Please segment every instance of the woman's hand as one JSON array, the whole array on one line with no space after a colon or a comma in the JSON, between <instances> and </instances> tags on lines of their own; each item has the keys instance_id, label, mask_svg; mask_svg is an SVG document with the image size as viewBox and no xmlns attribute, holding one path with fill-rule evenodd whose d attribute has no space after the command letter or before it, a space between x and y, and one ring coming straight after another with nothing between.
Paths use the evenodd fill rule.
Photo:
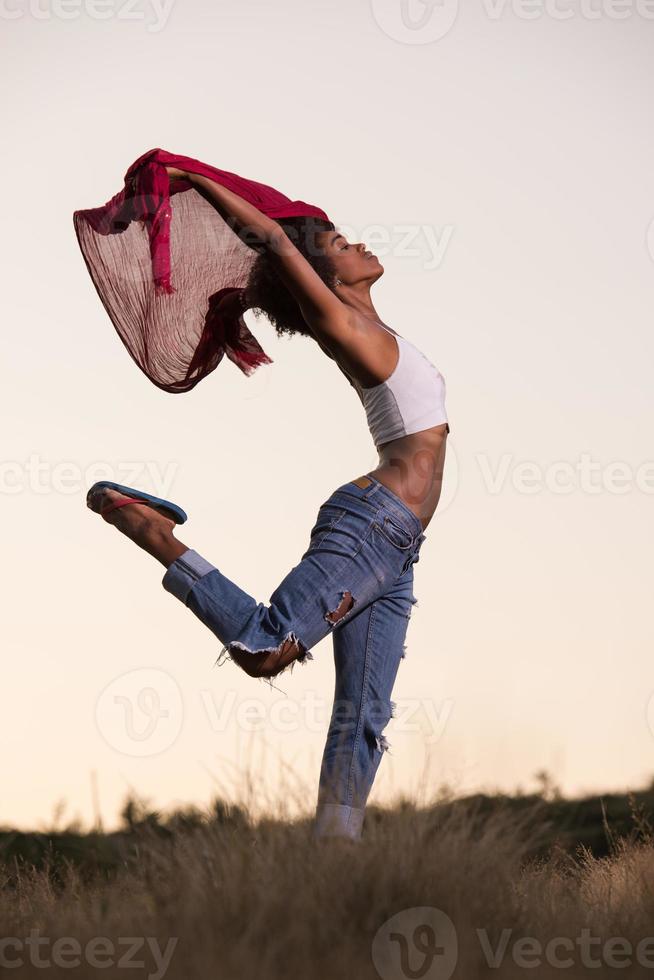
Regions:
<instances>
[{"instance_id":1,"label":"woman's hand","mask_svg":"<svg viewBox=\"0 0 654 980\"><path fill-rule=\"evenodd\" d=\"M173 179L188 179L189 175L187 172L175 167L166 165L165 168L169 176Z\"/></svg>"}]
</instances>

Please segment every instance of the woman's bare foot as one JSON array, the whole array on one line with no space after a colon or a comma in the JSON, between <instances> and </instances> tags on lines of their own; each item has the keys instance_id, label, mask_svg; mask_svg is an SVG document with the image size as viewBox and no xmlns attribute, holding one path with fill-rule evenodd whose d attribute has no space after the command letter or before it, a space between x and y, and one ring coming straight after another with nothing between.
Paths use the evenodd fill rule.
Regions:
<instances>
[{"instance_id":1,"label":"woman's bare foot","mask_svg":"<svg viewBox=\"0 0 654 980\"><path fill-rule=\"evenodd\" d=\"M173 531L175 523L151 507L134 501L130 504L114 510L103 519L167 567L185 552L188 548L174 537ZM110 488L102 488L92 493L87 502L87 507L99 514L103 509L123 500L132 499Z\"/></svg>"}]
</instances>

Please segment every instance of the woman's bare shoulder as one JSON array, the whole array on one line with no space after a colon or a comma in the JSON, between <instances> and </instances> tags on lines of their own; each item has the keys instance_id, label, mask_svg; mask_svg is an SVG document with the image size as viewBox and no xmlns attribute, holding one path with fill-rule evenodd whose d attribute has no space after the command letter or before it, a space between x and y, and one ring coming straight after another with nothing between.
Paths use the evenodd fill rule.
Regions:
<instances>
[{"instance_id":1,"label":"woman's bare shoulder","mask_svg":"<svg viewBox=\"0 0 654 980\"><path fill-rule=\"evenodd\" d=\"M389 377L397 363L398 349L395 332L368 318L355 313L351 321L352 329L347 347L341 346L337 349L327 347L319 342L321 347L339 366L343 371L364 387L374 386Z\"/></svg>"}]
</instances>

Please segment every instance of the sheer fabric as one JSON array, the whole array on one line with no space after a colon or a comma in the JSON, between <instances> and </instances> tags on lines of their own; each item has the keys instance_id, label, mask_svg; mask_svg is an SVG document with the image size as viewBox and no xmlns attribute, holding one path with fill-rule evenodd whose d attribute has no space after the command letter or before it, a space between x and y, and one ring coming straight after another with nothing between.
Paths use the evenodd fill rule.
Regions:
<instances>
[{"instance_id":1,"label":"sheer fabric","mask_svg":"<svg viewBox=\"0 0 654 980\"><path fill-rule=\"evenodd\" d=\"M169 392L187 392L217 367L225 354L248 376L261 364L272 363L243 320L244 288L257 252L240 238L214 207L187 181L170 181L165 165L203 175L230 189L272 218L315 217L332 225L324 210L301 201L293 201L272 187L211 166L194 159L155 148L140 156L126 171L123 189L101 207L73 212L74 229L90 275L103 304L120 337L135 362L154 384Z\"/></svg>"}]
</instances>

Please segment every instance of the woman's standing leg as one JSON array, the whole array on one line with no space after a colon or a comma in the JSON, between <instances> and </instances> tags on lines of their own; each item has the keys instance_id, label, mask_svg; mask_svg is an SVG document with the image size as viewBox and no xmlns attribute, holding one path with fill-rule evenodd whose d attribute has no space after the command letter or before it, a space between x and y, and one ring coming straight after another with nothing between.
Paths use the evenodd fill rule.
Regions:
<instances>
[{"instance_id":1,"label":"woman's standing leg","mask_svg":"<svg viewBox=\"0 0 654 980\"><path fill-rule=\"evenodd\" d=\"M399 665L403 657L408 623L415 600L413 593L413 560L391 589L333 632L335 672L334 702L321 766L315 828L315 836L345 836L357 838L361 833L366 802L374 781L383 753L389 747L383 731L392 716L393 708L391 696Z\"/></svg>"}]
</instances>

